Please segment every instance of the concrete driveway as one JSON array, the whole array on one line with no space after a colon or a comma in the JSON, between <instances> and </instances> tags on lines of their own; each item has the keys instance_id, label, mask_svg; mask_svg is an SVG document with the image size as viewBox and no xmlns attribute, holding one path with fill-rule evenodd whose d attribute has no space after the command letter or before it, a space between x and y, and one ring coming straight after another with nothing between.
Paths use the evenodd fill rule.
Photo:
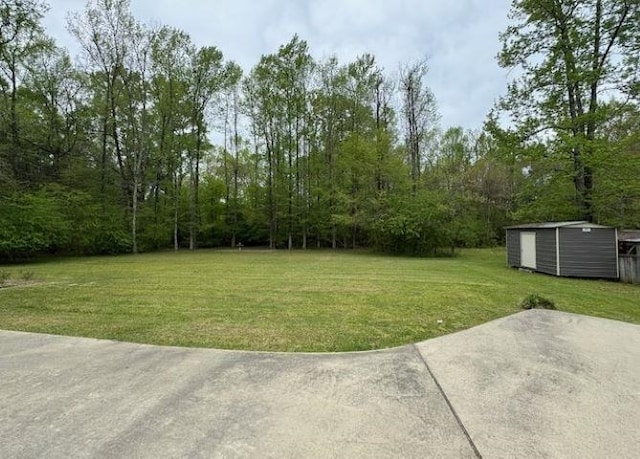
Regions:
<instances>
[{"instance_id":1,"label":"concrete driveway","mask_svg":"<svg viewBox=\"0 0 640 459\"><path fill-rule=\"evenodd\" d=\"M462 332L405 347L375 352L339 354L282 354L174 348L14 332L0 332L0 457L151 457L455 457L636 457L640 447L640 326L558 312L531 310Z\"/></svg>"}]
</instances>

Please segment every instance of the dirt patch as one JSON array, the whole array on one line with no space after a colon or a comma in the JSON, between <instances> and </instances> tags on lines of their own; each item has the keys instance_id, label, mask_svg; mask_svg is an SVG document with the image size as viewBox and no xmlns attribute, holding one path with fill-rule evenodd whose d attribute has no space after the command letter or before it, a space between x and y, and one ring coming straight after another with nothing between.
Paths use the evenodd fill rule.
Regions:
<instances>
[{"instance_id":1,"label":"dirt patch","mask_svg":"<svg viewBox=\"0 0 640 459\"><path fill-rule=\"evenodd\" d=\"M11 288L23 287L27 287L39 285L45 283L40 280L27 280L13 279L9 279L0 284L0 289Z\"/></svg>"}]
</instances>

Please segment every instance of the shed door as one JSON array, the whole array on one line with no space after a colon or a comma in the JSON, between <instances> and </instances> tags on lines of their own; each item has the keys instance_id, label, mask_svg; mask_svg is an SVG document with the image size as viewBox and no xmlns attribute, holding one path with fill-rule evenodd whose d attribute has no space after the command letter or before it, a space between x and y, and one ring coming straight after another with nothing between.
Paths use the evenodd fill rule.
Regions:
<instances>
[{"instance_id":1,"label":"shed door","mask_svg":"<svg viewBox=\"0 0 640 459\"><path fill-rule=\"evenodd\" d=\"M536 232L522 232L520 235L521 261L521 266L532 269L537 269L536 262Z\"/></svg>"}]
</instances>

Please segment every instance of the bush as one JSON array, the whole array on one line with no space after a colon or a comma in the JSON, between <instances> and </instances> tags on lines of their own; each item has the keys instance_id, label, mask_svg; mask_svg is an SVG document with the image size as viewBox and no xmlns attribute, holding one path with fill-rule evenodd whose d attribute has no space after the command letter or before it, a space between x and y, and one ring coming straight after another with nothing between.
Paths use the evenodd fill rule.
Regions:
<instances>
[{"instance_id":1,"label":"bush","mask_svg":"<svg viewBox=\"0 0 640 459\"><path fill-rule=\"evenodd\" d=\"M39 253L54 251L58 248L67 245L70 233L70 224L62 215L61 209L56 200L42 193L21 195L17 194L3 199L0 203L0 259L11 259L27 258Z\"/></svg>"},{"instance_id":2,"label":"bush","mask_svg":"<svg viewBox=\"0 0 640 459\"><path fill-rule=\"evenodd\" d=\"M70 191L58 186L47 186L35 192L22 194L18 193L0 199L0 260L13 261L27 259L44 254L115 254L131 251L131 238L120 210L115 208L103 208L86 193Z\"/></svg>"},{"instance_id":3,"label":"bush","mask_svg":"<svg viewBox=\"0 0 640 459\"><path fill-rule=\"evenodd\" d=\"M130 234L123 229L118 221L110 222L103 220L97 223L93 233L89 239L89 244L86 248L86 253L90 254L105 255L112 255L131 252L132 242Z\"/></svg>"},{"instance_id":4,"label":"bush","mask_svg":"<svg viewBox=\"0 0 640 459\"><path fill-rule=\"evenodd\" d=\"M544 309L555 310L557 309L553 301L537 294L531 294L526 297L520 302L520 307L527 310L532 309Z\"/></svg>"},{"instance_id":5,"label":"bush","mask_svg":"<svg viewBox=\"0 0 640 459\"><path fill-rule=\"evenodd\" d=\"M403 255L424 256L433 256L438 254L440 250L451 246L451 239L444 221L446 213L439 196L432 193L424 192L417 196L407 199L392 200L389 204L389 208L371 224L371 234L373 244L377 250L387 253Z\"/></svg>"}]
</instances>

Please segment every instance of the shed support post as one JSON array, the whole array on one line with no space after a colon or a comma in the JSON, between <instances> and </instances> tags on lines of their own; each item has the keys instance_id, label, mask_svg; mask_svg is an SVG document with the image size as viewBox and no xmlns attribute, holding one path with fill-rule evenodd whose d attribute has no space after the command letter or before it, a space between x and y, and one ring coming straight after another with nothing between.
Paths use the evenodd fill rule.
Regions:
<instances>
[{"instance_id":1,"label":"shed support post","mask_svg":"<svg viewBox=\"0 0 640 459\"><path fill-rule=\"evenodd\" d=\"M618 234L618 230L619 229L615 228L615 240L616 258L616 262L617 278L619 281L620 277L620 262L619 253Z\"/></svg>"},{"instance_id":2,"label":"shed support post","mask_svg":"<svg viewBox=\"0 0 640 459\"><path fill-rule=\"evenodd\" d=\"M555 231L556 241L556 273L559 278L561 274L560 259L560 240L559 233L560 229L558 226Z\"/></svg>"}]
</instances>

